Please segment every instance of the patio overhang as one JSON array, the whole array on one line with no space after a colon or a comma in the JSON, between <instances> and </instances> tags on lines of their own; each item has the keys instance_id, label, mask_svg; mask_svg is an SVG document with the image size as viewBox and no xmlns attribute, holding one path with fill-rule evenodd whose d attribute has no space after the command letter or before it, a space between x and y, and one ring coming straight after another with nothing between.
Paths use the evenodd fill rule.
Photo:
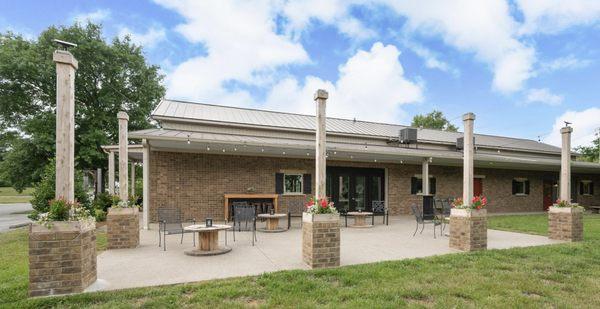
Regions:
<instances>
[{"instance_id":1,"label":"patio overhang","mask_svg":"<svg viewBox=\"0 0 600 309\"><path fill-rule=\"evenodd\" d=\"M137 139L146 139L154 151L185 152L230 155L239 155L315 159L315 140L240 135L164 129L150 129L130 133L130 138ZM328 160L359 162L368 162L421 165L424 158L431 158L431 165L454 166L462 166L462 152L456 151L408 148L367 144L327 142ZM549 171L560 171L560 158L549 158L529 156L512 156L501 154L475 153L475 167ZM587 173L600 174L600 164L585 162L572 162L572 168L575 173Z\"/></svg>"},{"instance_id":2,"label":"patio overhang","mask_svg":"<svg viewBox=\"0 0 600 309\"><path fill-rule=\"evenodd\" d=\"M143 161L143 145L139 144L132 144L128 145L128 159L134 162L138 162L138 163ZM108 154L108 153L112 152L117 154L118 156L119 150L119 145L103 145L101 147L104 152Z\"/></svg>"}]
</instances>

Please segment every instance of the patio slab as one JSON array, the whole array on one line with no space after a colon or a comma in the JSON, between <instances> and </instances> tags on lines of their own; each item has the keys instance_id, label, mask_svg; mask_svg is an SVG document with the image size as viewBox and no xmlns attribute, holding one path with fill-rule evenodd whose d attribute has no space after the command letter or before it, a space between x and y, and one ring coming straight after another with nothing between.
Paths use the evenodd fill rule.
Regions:
<instances>
[{"instance_id":1,"label":"patio slab","mask_svg":"<svg viewBox=\"0 0 600 309\"><path fill-rule=\"evenodd\" d=\"M185 255L184 251L192 248L192 234L186 234L182 245L178 236L167 236L167 252L158 247L158 233L156 229L140 231L140 246L134 249L107 250L98 255L98 281L86 291L107 290L181 283L253 275L282 270L299 269L309 269L302 261L300 221L295 221L291 230L281 233L258 233L258 242L252 247L250 232L236 232L236 241L233 243L232 232L227 232L228 244L233 250L225 255L198 257ZM376 225L369 229L341 228L341 265L349 265L439 255L460 252L449 248L449 237L437 235L437 239L433 239L433 227L427 224L423 233L412 237L415 227L414 218L403 217L390 217L390 226L381 225L380 218L376 218ZM488 230L488 249L500 249L562 243L542 236L493 230ZM224 244L225 234L221 231L220 242Z\"/></svg>"}]
</instances>

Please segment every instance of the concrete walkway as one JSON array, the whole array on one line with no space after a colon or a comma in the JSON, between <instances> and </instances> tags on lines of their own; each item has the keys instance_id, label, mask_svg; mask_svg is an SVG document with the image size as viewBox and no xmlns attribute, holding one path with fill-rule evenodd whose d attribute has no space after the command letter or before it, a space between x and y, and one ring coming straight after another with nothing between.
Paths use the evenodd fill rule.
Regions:
<instances>
[{"instance_id":1,"label":"concrete walkway","mask_svg":"<svg viewBox=\"0 0 600 309\"><path fill-rule=\"evenodd\" d=\"M281 270L298 269L309 269L302 261L301 244L301 229L297 220L290 231L279 233L258 233L258 242L252 247L249 232L236 233L236 242L232 242L232 233L228 232L228 243L234 249L230 253L218 256L200 257L186 256L183 251L192 247L192 234L185 235L183 244L179 244L180 236L167 236L168 246L166 252L158 247L157 230L141 231L141 245L135 249L109 250L101 253L98 257L98 281L87 290L107 290L200 281L213 279L254 275ZM381 218L377 218L380 223L373 228L363 229L341 228L341 265L347 265L430 256L459 252L450 249L448 237L438 235L434 240L432 224L426 225L423 233L412 237L415 227L414 219L407 217L392 217L389 226L381 225ZM488 230L488 249L499 249L559 243L546 237L493 230ZM224 243L224 232L220 236L220 241Z\"/></svg>"},{"instance_id":2,"label":"concrete walkway","mask_svg":"<svg viewBox=\"0 0 600 309\"><path fill-rule=\"evenodd\" d=\"M0 232L5 232L9 230L11 226L13 226L30 223L32 221L27 218L27 213L24 212L32 211L33 209L29 203L19 203L15 204L4 204L0 205Z\"/></svg>"}]
</instances>

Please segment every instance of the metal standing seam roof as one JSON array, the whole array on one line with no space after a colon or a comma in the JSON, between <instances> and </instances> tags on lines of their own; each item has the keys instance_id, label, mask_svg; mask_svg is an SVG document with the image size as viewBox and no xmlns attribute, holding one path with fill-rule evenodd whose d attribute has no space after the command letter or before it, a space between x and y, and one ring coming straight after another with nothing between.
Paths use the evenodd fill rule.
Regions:
<instances>
[{"instance_id":1,"label":"metal standing seam roof","mask_svg":"<svg viewBox=\"0 0 600 309\"><path fill-rule=\"evenodd\" d=\"M260 126L280 129L315 130L315 116L308 115L235 107L163 99L151 115L158 120L172 118L193 121L213 122L223 124ZM328 133L348 134L379 137L397 137L399 130L408 126L328 117L326 123L326 129ZM477 146L538 152L560 153L560 148L533 140L489 135L475 134ZM451 144L455 143L457 138L463 136L462 132L451 132L429 129L418 129L418 140L438 143Z\"/></svg>"}]
</instances>

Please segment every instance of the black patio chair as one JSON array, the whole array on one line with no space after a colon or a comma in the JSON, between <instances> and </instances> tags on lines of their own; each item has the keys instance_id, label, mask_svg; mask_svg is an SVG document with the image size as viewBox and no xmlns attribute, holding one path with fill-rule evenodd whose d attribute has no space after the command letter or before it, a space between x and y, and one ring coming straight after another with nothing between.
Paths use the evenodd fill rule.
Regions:
<instances>
[{"instance_id":1,"label":"black patio chair","mask_svg":"<svg viewBox=\"0 0 600 309\"><path fill-rule=\"evenodd\" d=\"M450 216L451 212L451 204L452 198L447 198L445 199L441 199L442 209L441 218L442 224L443 222L442 229L442 233L444 232L447 225L449 225Z\"/></svg>"},{"instance_id":2,"label":"black patio chair","mask_svg":"<svg viewBox=\"0 0 600 309\"><path fill-rule=\"evenodd\" d=\"M434 239L437 238L436 235L436 226L441 225L441 224L434 215L430 220L428 216L424 216L423 211L419 208L418 208L416 204L412 204L411 207L411 211L414 216L415 216L416 224L416 228L414 234L413 232L413 237L415 236L418 230L419 225L421 225L421 229L420 234L422 234L424 227L426 223L432 223L434 228Z\"/></svg>"},{"instance_id":3,"label":"black patio chair","mask_svg":"<svg viewBox=\"0 0 600 309\"><path fill-rule=\"evenodd\" d=\"M252 245L254 246L255 241L257 241L256 232L256 207L249 205L238 205L233 207L233 214L234 212L233 221L233 238L236 242L235 236L236 228L240 233L242 230L242 224L246 225L244 229L246 231L250 230L252 233Z\"/></svg>"},{"instance_id":4,"label":"black patio chair","mask_svg":"<svg viewBox=\"0 0 600 309\"><path fill-rule=\"evenodd\" d=\"M340 216L344 217L345 223L345 227L348 227L348 218L349 206L350 205L346 204L339 208L338 207L338 212Z\"/></svg>"},{"instance_id":5,"label":"black patio chair","mask_svg":"<svg viewBox=\"0 0 600 309\"><path fill-rule=\"evenodd\" d=\"M302 227L302 221L303 213L305 206L304 207L304 202L299 200L294 200L289 202L288 207L288 229L292 228L291 227L291 223L292 217L296 218L300 218L301 225Z\"/></svg>"},{"instance_id":6,"label":"black patio chair","mask_svg":"<svg viewBox=\"0 0 600 309\"><path fill-rule=\"evenodd\" d=\"M159 227L158 231L159 241L159 248L162 245L164 251L166 251L166 235L181 234L181 239L180 243L184 242L183 241L183 235L186 233L192 233L193 237L193 243L195 247L195 233L192 231L188 231L184 230L182 217L179 209L171 208L166 208L162 209L158 208L158 217ZM185 221L188 222L192 222L194 225L196 222L194 218Z\"/></svg>"},{"instance_id":7,"label":"black patio chair","mask_svg":"<svg viewBox=\"0 0 600 309\"><path fill-rule=\"evenodd\" d=\"M382 216L383 218L383 224L389 225L389 214L388 209L386 206L385 201L372 201L372 214L373 212L372 219L372 225L376 224L375 223L374 221L375 216Z\"/></svg>"}]
</instances>

